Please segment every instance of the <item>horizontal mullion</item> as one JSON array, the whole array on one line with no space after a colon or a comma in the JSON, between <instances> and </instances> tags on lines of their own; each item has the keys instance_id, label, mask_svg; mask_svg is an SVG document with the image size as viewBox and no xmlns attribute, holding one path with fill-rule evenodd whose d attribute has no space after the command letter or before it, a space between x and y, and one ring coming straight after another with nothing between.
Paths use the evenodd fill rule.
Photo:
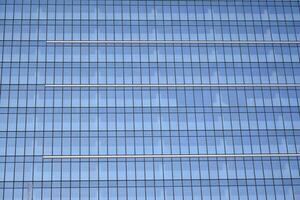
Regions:
<instances>
[{"instance_id":1,"label":"horizontal mullion","mask_svg":"<svg viewBox=\"0 0 300 200\"><path fill-rule=\"evenodd\" d=\"M45 155L41 157L44 159L68 159L89 158L139 158L219 158L217 157L224 158L235 158L256 157L299 157L300 153L290 153L286 154L280 153L281 154L276 154L270 153L272 154L136 154L128 155L130 154L122 155Z\"/></svg>"},{"instance_id":2,"label":"horizontal mullion","mask_svg":"<svg viewBox=\"0 0 300 200\"><path fill-rule=\"evenodd\" d=\"M56 87L63 88L70 88L75 87L86 88L101 87L105 88L110 87L119 88L119 87L123 88L130 87L140 87L138 88L147 87L197 87L300 87L300 84L45 84L47 85L43 85L47 88L58 88Z\"/></svg>"},{"instance_id":3,"label":"horizontal mullion","mask_svg":"<svg viewBox=\"0 0 300 200\"><path fill-rule=\"evenodd\" d=\"M224 40L220 41L212 40L46 40L47 45L48 44L300 44L300 41L265 41L267 40L262 41L254 40L256 41L251 41L243 40L245 41L239 40L241 41L235 40L228 41Z\"/></svg>"}]
</instances>

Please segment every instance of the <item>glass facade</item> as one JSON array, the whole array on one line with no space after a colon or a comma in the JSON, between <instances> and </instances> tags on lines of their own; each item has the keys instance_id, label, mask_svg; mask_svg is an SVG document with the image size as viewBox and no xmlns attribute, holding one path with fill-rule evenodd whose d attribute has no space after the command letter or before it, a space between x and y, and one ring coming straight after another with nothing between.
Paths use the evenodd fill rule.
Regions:
<instances>
[{"instance_id":1,"label":"glass facade","mask_svg":"<svg viewBox=\"0 0 300 200\"><path fill-rule=\"evenodd\" d=\"M292 0L218 0L129 1L113 0L0 0L0 185L0 199L7 200L42 200L59 199L66 200L101 199L176 199L233 200L237 199L260 200L300 200L300 2Z\"/></svg>"}]
</instances>

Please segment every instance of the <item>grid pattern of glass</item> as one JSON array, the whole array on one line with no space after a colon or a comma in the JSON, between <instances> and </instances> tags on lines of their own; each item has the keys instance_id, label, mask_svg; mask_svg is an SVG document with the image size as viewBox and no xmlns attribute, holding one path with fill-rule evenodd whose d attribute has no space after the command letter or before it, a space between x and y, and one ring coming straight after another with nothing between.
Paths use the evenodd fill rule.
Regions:
<instances>
[{"instance_id":1,"label":"grid pattern of glass","mask_svg":"<svg viewBox=\"0 0 300 200\"><path fill-rule=\"evenodd\" d=\"M7 200L60 200L136 199L159 200L163 199L226 200L244 199L253 200L280 199L295 200L300 199L300 2L292 0L220 0L216 1L208 0L162 0L133 1L109 0L0 0L0 199Z\"/></svg>"}]
</instances>

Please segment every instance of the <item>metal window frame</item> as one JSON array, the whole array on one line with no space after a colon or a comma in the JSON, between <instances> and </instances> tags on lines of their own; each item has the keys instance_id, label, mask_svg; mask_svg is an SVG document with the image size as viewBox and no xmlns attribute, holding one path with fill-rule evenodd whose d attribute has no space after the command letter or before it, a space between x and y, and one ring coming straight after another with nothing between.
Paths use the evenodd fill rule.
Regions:
<instances>
[{"instance_id":1,"label":"metal window frame","mask_svg":"<svg viewBox=\"0 0 300 200\"><path fill-rule=\"evenodd\" d=\"M49 159L75 159L84 158L103 158L101 159L110 158L231 158L260 157L299 157L300 153L280 153L278 154L273 153L269 154L136 154L128 155L130 154L120 155L43 155L42 158L46 160Z\"/></svg>"}]
</instances>

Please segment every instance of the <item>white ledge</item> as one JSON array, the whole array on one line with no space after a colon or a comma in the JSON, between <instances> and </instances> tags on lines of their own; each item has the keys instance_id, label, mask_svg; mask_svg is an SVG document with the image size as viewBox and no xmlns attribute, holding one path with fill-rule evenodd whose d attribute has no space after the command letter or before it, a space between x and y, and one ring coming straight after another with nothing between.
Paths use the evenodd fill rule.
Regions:
<instances>
[{"instance_id":1,"label":"white ledge","mask_svg":"<svg viewBox=\"0 0 300 200\"><path fill-rule=\"evenodd\" d=\"M81 88L86 87L86 88L101 87L105 88L110 87L120 88L131 87L151 87L168 87L166 88L173 87L223 87L300 87L300 84L46 84L45 87L53 87L51 88L57 87L61 88L65 87L68 88L77 87Z\"/></svg>"},{"instance_id":2,"label":"white ledge","mask_svg":"<svg viewBox=\"0 0 300 200\"><path fill-rule=\"evenodd\" d=\"M263 41L255 40L251 41L247 40L241 41L243 40L225 40L221 41L211 40L47 40L46 43L53 44L300 44L300 41Z\"/></svg>"},{"instance_id":3,"label":"white ledge","mask_svg":"<svg viewBox=\"0 0 300 200\"><path fill-rule=\"evenodd\" d=\"M102 159L109 158L231 158L242 157L240 158L249 157L299 157L300 153L282 153L274 154L276 153L272 153L270 154L136 154L128 155L130 154L122 155L45 155L44 154L43 159L69 159L90 158L104 158Z\"/></svg>"}]
</instances>

